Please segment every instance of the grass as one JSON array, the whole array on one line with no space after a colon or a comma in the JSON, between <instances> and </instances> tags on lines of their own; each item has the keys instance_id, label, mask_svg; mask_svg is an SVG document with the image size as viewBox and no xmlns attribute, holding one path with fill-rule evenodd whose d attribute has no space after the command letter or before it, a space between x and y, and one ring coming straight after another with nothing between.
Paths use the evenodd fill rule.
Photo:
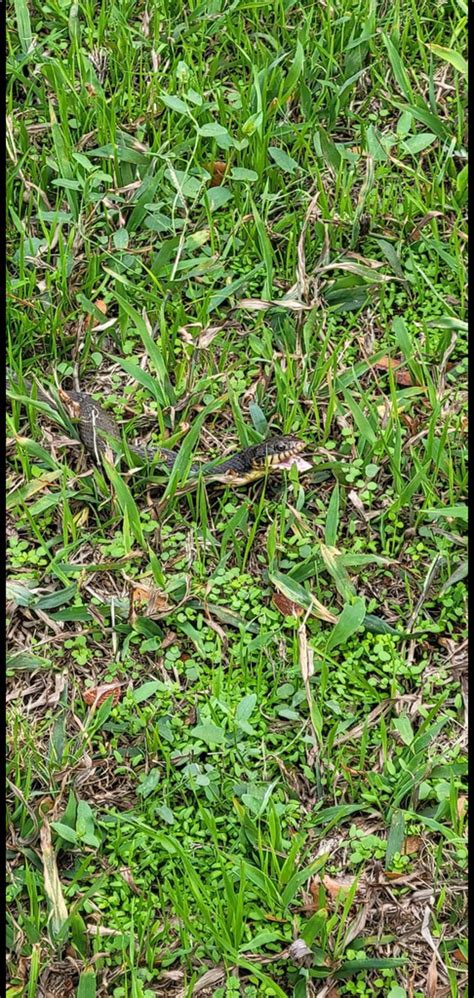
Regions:
<instances>
[{"instance_id":1,"label":"grass","mask_svg":"<svg viewBox=\"0 0 474 998\"><path fill-rule=\"evenodd\" d=\"M467 244L466 5L462 0L335 3L138 4L16 0L8 9L7 145L8 363L16 378L7 415L7 625L8 629L7 886L7 996L234 996L436 998L467 995L466 970L466 445L467 413L466 254ZM70 388L75 368L81 385L114 412L126 440L145 439L181 449L175 472L168 481L157 469L95 463L82 451L73 422L24 391L23 376ZM279 432L298 434L314 455L313 470L241 489L181 488L194 453L209 460Z\"/></svg>"}]
</instances>

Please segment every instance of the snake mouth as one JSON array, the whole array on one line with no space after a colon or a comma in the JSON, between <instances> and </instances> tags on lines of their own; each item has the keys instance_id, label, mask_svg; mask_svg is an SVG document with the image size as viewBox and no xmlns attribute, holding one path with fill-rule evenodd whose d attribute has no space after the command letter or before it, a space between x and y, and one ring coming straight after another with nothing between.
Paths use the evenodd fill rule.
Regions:
<instances>
[{"instance_id":1,"label":"snake mouth","mask_svg":"<svg viewBox=\"0 0 474 998\"><path fill-rule=\"evenodd\" d=\"M312 465L303 457L302 452L305 448L304 442L297 440L293 440L282 447L282 441L274 444L275 449L269 449L265 455L256 457L249 468L244 470L229 468L220 474L218 468L212 477L226 484L239 485L246 485L263 477L268 473L287 471L295 466L300 473L312 469Z\"/></svg>"},{"instance_id":2,"label":"snake mouth","mask_svg":"<svg viewBox=\"0 0 474 998\"><path fill-rule=\"evenodd\" d=\"M293 453L285 458L281 458L276 460L272 467L278 470L291 470L292 467L296 467L299 473L312 469L312 464L305 459L302 455Z\"/></svg>"},{"instance_id":3,"label":"snake mouth","mask_svg":"<svg viewBox=\"0 0 474 998\"><path fill-rule=\"evenodd\" d=\"M269 454L267 457L268 464L272 470L282 471L287 470L291 470L292 467L296 467L299 472L303 472L309 470L312 466L302 454L306 446L303 441L295 441L288 447L279 453ZM265 471L265 464L261 469Z\"/></svg>"}]
</instances>

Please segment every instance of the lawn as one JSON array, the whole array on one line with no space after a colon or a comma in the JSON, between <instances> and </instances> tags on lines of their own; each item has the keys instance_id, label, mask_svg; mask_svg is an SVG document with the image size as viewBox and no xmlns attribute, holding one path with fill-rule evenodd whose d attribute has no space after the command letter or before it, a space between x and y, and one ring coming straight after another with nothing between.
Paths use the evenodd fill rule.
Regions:
<instances>
[{"instance_id":1,"label":"lawn","mask_svg":"<svg viewBox=\"0 0 474 998\"><path fill-rule=\"evenodd\" d=\"M7 483L7 998L238 998L437 998L466 996L467 641L466 636L467 518L467 230L466 3L462 0L367 0L166 2L14 0L7 13ZM310 469L270 474L244 487L191 478L190 461L219 459L279 433L301 438ZM76 423L57 396L78 384L116 417L122 444L97 461L81 444ZM174 470L135 461L127 445L138 441L179 451Z\"/></svg>"}]
</instances>

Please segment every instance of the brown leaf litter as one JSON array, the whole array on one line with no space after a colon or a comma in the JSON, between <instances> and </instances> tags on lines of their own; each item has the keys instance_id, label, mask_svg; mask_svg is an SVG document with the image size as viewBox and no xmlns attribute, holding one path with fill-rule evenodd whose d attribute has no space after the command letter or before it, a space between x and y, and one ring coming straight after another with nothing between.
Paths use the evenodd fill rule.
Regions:
<instances>
[{"instance_id":1,"label":"brown leaf litter","mask_svg":"<svg viewBox=\"0 0 474 998\"><path fill-rule=\"evenodd\" d=\"M404 361L401 359L391 358L385 355L372 365L376 370L387 371L392 370L397 384L402 387L408 387L413 386L414 383L411 375L409 371L403 369Z\"/></svg>"},{"instance_id":2,"label":"brown leaf litter","mask_svg":"<svg viewBox=\"0 0 474 998\"><path fill-rule=\"evenodd\" d=\"M298 617L304 612L304 608L289 599L281 593L275 592L272 597L272 601L276 608L285 616L289 616Z\"/></svg>"},{"instance_id":3,"label":"brown leaf litter","mask_svg":"<svg viewBox=\"0 0 474 998\"><path fill-rule=\"evenodd\" d=\"M85 703L90 706L98 707L108 699L112 697L112 706L115 706L121 698L122 694L122 687L126 684L117 682L103 684L84 690L82 695Z\"/></svg>"},{"instance_id":4,"label":"brown leaf litter","mask_svg":"<svg viewBox=\"0 0 474 998\"><path fill-rule=\"evenodd\" d=\"M413 856L411 872L386 872L379 861L370 861L357 876L345 870L348 857L346 839L334 836L329 842L321 841L317 855L330 853L332 866L338 866L341 872L318 875L312 878L304 894L305 904L303 909L308 916L324 907L331 911L338 910L357 882L351 909L353 917L347 928L346 945L363 931L365 935L377 938L385 937L383 947L375 947L374 956L394 957L408 954L412 965L416 966L416 978L413 982L413 987L427 993L430 986L437 998L447 993L448 979L447 969L440 955L438 941L432 937L430 926L434 903L432 859L430 851L424 849L421 837L406 837L404 852ZM368 834L382 831L382 827L363 819L354 819L354 824L364 828ZM386 936L393 936L393 941L387 943ZM435 978L438 991L434 991Z\"/></svg>"}]
</instances>

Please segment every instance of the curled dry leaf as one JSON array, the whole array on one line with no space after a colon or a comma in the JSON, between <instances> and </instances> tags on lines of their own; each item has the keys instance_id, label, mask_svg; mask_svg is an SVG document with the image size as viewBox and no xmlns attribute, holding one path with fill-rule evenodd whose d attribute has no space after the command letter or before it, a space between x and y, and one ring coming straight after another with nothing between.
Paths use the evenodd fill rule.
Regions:
<instances>
[{"instance_id":1,"label":"curled dry leaf","mask_svg":"<svg viewBox=\"0 0 474 998\"><path fill-rule=\"evenodd\" d=\"M401 413L400 416L401 420L405 426L407 426L410 436L415 436L420 429L421 424L421 420L419 416L413 417L405 413Z\"/></svg>"},{"instance_id":2,"label":"curled dry leaf","mask_svg":"<svg viewBox=\"0 0 474 998\"><path fill-rule=\"evenodd\" d=\"M24 957L20 957L17 964L17 975L24 986L27 982L29 977L29 970L30 962L28 958ZM23 986L20 987L11 989L9 987L8 993L9 997L14 998L17 994L19 998L24 994Z\"/></svg>"},{"instance_id":3,"label":"curled dry leaf","mask_svg":"<svg viewBox=\"0 0 474 998\"><path fill-rule=\"evenodd\" d=\"M403 852L404 855L411 855L419 852L422 845L422 839L417 836L407 836L404 841Z\"/></svg>"},{"instance_id":4,"label":"curled dry leaf","mask_svg":"<svg viewBox=\"0 0 474 998\"><path fill-rule=\"evenodd\" d=\"M421 229L427 224L434 218L438 217L442 217L443 212L437 211L430 211L424 215L416 225L410 232L408 237L410 242L414 242L420 237Z\"/></svg>"},{"instance_id":5,"label":"curled dry leaf","mask_svg":"<svg viewBox=\"0 0 474 998\"><path fill-rule=\"evenodd\" d=\"M215 161L210 164L206 165L205 169L211 174L211 180L209 186L214 187L221 185L223 183L228 165L225 161Z\"/></svg>"},{"instance_id":6,"label":"curled dry leaf","mask_svg":"<svg viewBox=\"0 0 474 998\"><path fill-rule=\"evenodd\" d=\"M197 322L193 322L183 326L179 328L178 332L184 342L194 346L196 337L190 330L196 329L198 331L203 329L202 323Z\"/></svg>"},{"instance_id":7,"label":"curled dry leaf","mask_svg":"<svg viewBox=\"0 0 474 998\"><path fill-rule=\"evenodd\" d=\"M103 316L107 316L107 306L104 300L98 298L94 303L95 307ZM87 319L87 325L92 326L94 328L99 325L99 321L95 316L89 315Z\"/></svg>"},{"instance_id":8,"label":"curled dry leaf","mask_svg":"<svg viewBox=\"0 0 474 998\"><path fill-rule=\"evenodd\" d=\"M314 649L308 644L306 627L303 621L298 628L298 641L299 659L302 676L309 705L311 710L311 692L309 682L310 678L314 675Z\"/></svg>"},{"instance_id":9,"label":"curled dry leaf","mask_svg":"<svg viewBox=\"0 0 474 998\"><path fill-rule=\"evenodd\" d=\"M331 897L331 898L335 899L342 893L346 893L353 887L355 877L346 876L337 878L333 878L326 874L322 879L322 884Z\"/></svg>"},{"instance_id":10,"label":"curled dry leaf","mask_svg":"<svg viewBox=\"0 0 474 998\"><path fill-rule=\"evenodd\" d=\"M275 606L283 615L296 617L301 615L303 612L303 608L286 597L282 594L277 592L273 594L272 600Z\"/></svg>"},{"instance_id":11,"label":"curled dry leaf","mask_svg":"<svg viewBox=\"0 0 474 998\"><path fill-rule=\"evenodd\" d=\"M83 699L86 704L90 706L93 705L99 706L108 699L108 697L112 696L112 705L115 706L121 698L122 692L121 683L107 683L83 691Z\"/></svg>"},{"instance_id":12,"label":"curled dry leaf","mask_svg":"<svg viewBox=\"0 0 474 998\"><path fill-rule=\"evenodd\" d=\"M129 586L129 600L130 604L129 615L129 622L133 623L137 615L150 618L159 617L170 610L170 606L167 594L158 588L143 582L135 582Z\"/></svg>"},{"instance_id":13,"label":"curled dry leaf","mask_svg":"<svg viewBox=\"0 0 474 998\"><path fill-rule=\"evenodd\" d=\"M100 925L95 922L86 923L86 931L88 935L102 937L106 937L110 938L119 936L123 935L121 931L112 929L105 926Z\"/></svg>"},{"instance_id":14,"label":"curled dry leaf","mask_svg":"<svg viewBox=\"0 0 474 998\"><path fill-rule=\"evenodd\" d=\"M381 358L373 365L375 369L384 371L393 370L395 373L395 382L402 387L409 387L413 386L413 381L409 371L400 369L403 363L402 359L396 359L385 356Z\"/></svg>"},{"instance_id":15,"label":"curled dry leaf","mask_svg":"<svg viewBox=\"0 0 474 998\"><path fill-rule=\"evenodd\" d=\"M363 503L358 494L355 490L349 490L348 497L356 510L365 521L366 518L366 511Z\"/></svg>"},{"instance_id":16,"label":"curled dry leaf","mask_svg":"<svg viewBox=\"0 0 474 998\"><path fill-rule=\"evenodd\" d=\"M336 900L340 895L345 895L353 886L355 877L343 876L336 878L325 875L321 878L317 875L309 882L309 890L313 900L313 910L320 910L324 902L324 890L332 900ZM356 892L359 894L359 887Z\"/></svg>"},{"instance_id":17,"label":"curled dry leaf","mask_svg":"<svg viewBox=\"0 0 474 998\"><path fill-rule=\"evenodd\" d=\"M104 448L104 455L105 459L110 465L114 466L114 453L111 447L107 444L106 444Z\"/></svg>"},{"instance_id":18,"label":"curled dry leaf","mask_svg":"<svg viewBox=\"0 0 474 998\"><path fill-rule=\"evenodd\" d=\"M203 327L201 323L191 323L186 326L181 327L179 331L181 337L185 343L197 349L207 349L215 338L225 330L239 328L239 322L231 320L212 326ZM195 329L196 333L191 332Z\"/></svg>"},{"instance_id":19,"label":"curled dry leaf","mask_svg":"<svg viewBox=\"0 0 474 998\"><path fill-rule=\"evenodd\" d=\"M220 984L225 978L225 970L221 967L217 966L206 971L200 979L193 985L193 995L197 995L202 991L210 992L206 989L212 988L216 985ZM184 996L187 992L187 989L184 989L178 993L177 998L184 998Z\"/></svg>"},{"instance_id":20,"label":"curled dry leaf","mask_svg":"<svg viewBox=\"0 0 474 998\"><path fill-rule=\"evenodd\" d=\"M309 892L313 901L311 906L312 910L316 911L320 910L322 904L321 893L321 883L320 879L317 875L308 883Z\"/></svg>"},{"instance_id":21,"label":"curled dry leaf","mask_svg":"<svg viewBox=\"0 0 474 998\"><path fill-rule=\"evenodd\" d=\"M464 816L466 811L468 799L466 795L460 795L457 801L457 812L458 818L462 819Z\"/></svg>"},{"instance_id":22,"label":"curled dry leaf","mask_svg":"<svg viewBox=\"0 0 474 998\"><path fill-rule=\"evenodd\" d=\"M53 797L44 797L38 806L38 814L42 817L48 814L52 811L54 804Z\"/></svg>"},{"instance_id":23,"label":"curled dry leaf","mask_svg":"<svg viewBox=\"0 0 474 998\"><path fill-rule=\"evenodd\" d=\"M74 522L76 527L80 527L84 526L88 523L89 517L89 507L84 507L80 512L74 515Z\"/></svg>"},{"instance_id":24,"label":"curled dry leaf","mask_svg":"<svg viewBox=\"0 0 474 998\"><path fill-rule=\"evenodd\" d=\"M312 965L314 958L312 951L302 939L296 939L290 946L288 952L289 959L299 967L309 967Z\"/></svg>"},{"instance_id":25,"label":"curled dry leaf","mask_svg":"<svg viewBox=\"0 0 474 998\"><path fill-rule=\"evenodd\" d=\"M117 317L113 317L103 322L99 322L99 320L91 316L92 326L95 332L100 332L109 328L117 323ZM95 303L96 308L105 316L107 315L107 304L99 298Z\"/></svg>"}]
</instances>

